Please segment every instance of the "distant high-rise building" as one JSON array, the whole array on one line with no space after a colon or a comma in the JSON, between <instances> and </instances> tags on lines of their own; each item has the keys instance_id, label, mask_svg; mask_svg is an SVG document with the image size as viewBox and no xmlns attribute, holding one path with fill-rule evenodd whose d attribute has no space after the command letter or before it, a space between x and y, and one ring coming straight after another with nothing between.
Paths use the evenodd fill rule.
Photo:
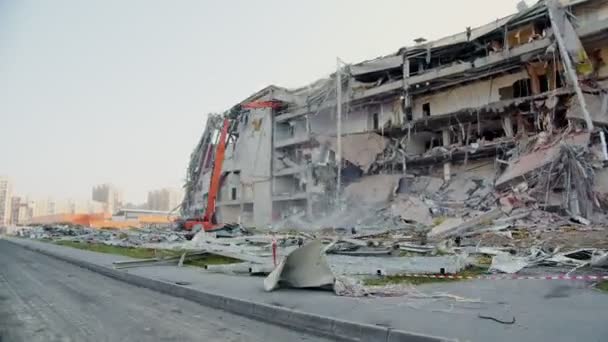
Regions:
<instances>
[{"instance_id":1,"label":"distant high-rise building","mask_svg":"<svg viewBox=\"0 0 608 342\"><path fill-rule=\"evenodd\" d=\"M108 213L112 213L120 208L123 202L122 193L119 189L114 186L110 184L104 184L93 187L92 192L92 200L103 203L105 204L104 211Z\"/></svg>"},{"instance_id":2,"label":"distant high-rise building","mask_svg":"<svg viewBox=\"0 0 608 342\"><path fill-rule=\"evenodd\" d=\"M64 199L58 200L51 198L39 199L32 201L25 201L21 200L19 212L22 218L20 219L19 224L26 223L33 218L38 218L47 216L58 215L87 214L102 213L106 212L107 204L100 202L88 200L78 200Z\"/></svg>"},{"instance_id":3,"label":"distant high-rise building","mask_svg":"<svg viewBox=\"0 0 608 342\"><path fill-rule=\"evenodd\" d=\"M176 208L181 202L183 198L183 192L177 189L167 188L156 190L148 192L147 208L151 210L166 211L170 211Z\"/></svg>"},{"instance_id":4,"label":"distant high-rise building","mask_svg":"<svg viewBox=\"0 0 608 342\"><path fill-rule=\"evenodd\" d=\"M13 196L11 202L11 224L14 225L27 224L31 220L33 213L34 201L28 201L28 199L23 197Z\"/></svg>"},{"instance_id":5,"label":"distant high-rise building","mask_svg":"<svg viewBox=\"0 0 608 342\"><path fill-rule=\"evenodd\" d=\"M33 201L32 206L32 216L35 217L39 217L53 215L54 213L54 202L52 199L48 198L46 199L37 199Z\"/></svg>"},{"instance_id":6,"label":"distant high-rise building","mask_svg":"<svg viewBox=\"0 0 608 342\"><path fill-rule=\"evenodd\" d=\"M96 201L86 200L77 200L69 202L71 206L70 209L70 214L87 214L100 213L104 212L105 208L105 203L100 202Z\"/></svg>"},{"instance_id":7,"label":"distant high-rise building","mask_svg":"<svg viewBox=\"0 0 608 342\"><path fill-rule=\"evenodd\" d=\"M12 197L12 188L11 183L7 177L0 176L0 226L7 226L10 222L10 220L12 205L11 201Z\"/></svg>"},{"instance_id":8,"label":"distant high-rise building","mask_svg":"<svg viewBox=\"0 0 608 342\"><path fill-rule=\"evenodd\" d=\"M19 210L23 202L22 198L17 196L13 196L11 199L11 205L10 224L14 225L18 224Z\"/></svg>"}]
</instances>

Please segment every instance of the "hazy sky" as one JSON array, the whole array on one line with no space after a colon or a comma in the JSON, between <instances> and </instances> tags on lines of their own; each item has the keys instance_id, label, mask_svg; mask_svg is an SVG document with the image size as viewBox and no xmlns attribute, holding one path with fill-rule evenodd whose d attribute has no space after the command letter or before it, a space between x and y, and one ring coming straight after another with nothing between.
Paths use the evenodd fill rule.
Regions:
<instances>
[{"instance_id":1,"label":"hazy sky","mask_svg":"<svg viewBox=\"0 0 608 342\"><path fill-rule=\"evenodd\" d=\"M239 0L206 1L200 0L52 0L0 0L0 173L13 179L16 192L22 195L89 198L92 185L109 181L123 188L127 201L144 202L147 190L168 186L181 187L189 157L203 129L206 113L223 111L268 84L292 87L301 86L330 73L335 67L336 55L348 62L356 62L392 52L421 36L432 39L462 31L468 26L477 26L514 12L517 0L376 0L372 1L342 0L271 0L265 1Z\"/></svg>"}]
</instances>

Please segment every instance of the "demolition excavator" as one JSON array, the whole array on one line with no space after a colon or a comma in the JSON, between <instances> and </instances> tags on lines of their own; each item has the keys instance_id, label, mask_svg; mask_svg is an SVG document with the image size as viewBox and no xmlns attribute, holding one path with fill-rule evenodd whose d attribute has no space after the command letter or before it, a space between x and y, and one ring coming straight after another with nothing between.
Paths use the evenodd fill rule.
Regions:
<instances>
[{"instance_id":1,"label":"demolition excavator","mask_svg":"<svg viewBox=\"0 0 608 342\"><path fill-rule=\"evenodd\" d=\"M209 189L205 211L202 217L187 218L182 223L184 230L192 230L195 226L200 225L206 231L211 231L219 227L216 216L216 201L220 188L222 177L222 169L225 156L225 152L227 143L229 130L232 122L229 118L225 118L221 129L215 153L215 159L213 165Z\"/></svg>"}]
</instances>

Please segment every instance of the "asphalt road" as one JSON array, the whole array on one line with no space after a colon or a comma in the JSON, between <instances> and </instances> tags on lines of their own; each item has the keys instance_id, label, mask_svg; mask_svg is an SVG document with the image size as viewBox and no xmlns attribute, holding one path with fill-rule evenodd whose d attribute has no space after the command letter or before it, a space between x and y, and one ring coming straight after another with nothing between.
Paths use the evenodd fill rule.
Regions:
<instances>
[{"instance_id":1,"label":"asphalt road","mask_svg":"<svg viewBox=\"0 0 608 342\"><path fill-rule=\"evenodd\" d=\"M58 260L19 247L0 239L0 342L27 341L322 341L328 340L248 319L191 302L120 282Z\"/></svg>"}]
</instances>

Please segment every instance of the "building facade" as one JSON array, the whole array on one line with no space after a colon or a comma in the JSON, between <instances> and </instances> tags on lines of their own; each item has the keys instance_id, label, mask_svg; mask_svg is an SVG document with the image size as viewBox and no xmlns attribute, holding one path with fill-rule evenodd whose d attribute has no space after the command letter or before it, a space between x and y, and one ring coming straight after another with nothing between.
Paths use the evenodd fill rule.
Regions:
<instances>
[{"instance_id":1,"label":"building facade","mask_svg":"<svg viewBox=\"0 0 608 342\"><path fill-rule=\"evenodd\" d=\"M12 202L11 204L12 196L12 185L10 181L7 177L0 176L0 226L7 226L11 221L11 216Z\"/></svg>"},{"instance_id":2,"label":"building facade","mask_svg":"<svg viewBox=\"0 0 608 342\"><path fill-rule=\"evenodd\" d=\"M199 215L205 208L218 133L224 119L231 120L228 146L222 168L222 184L216 205L219 222L242 222L247 225L263 226L280 223L289 218L312 221L341 206L349 185L380 175L439 175L446 183L474 161L491 161L494 165L493 172L505 176L497 179L496 186L508 186L509 164L512 149L526 141L540 140L557 132L592 131L592 140L600 134L594 127L608 127L608 0L548 0L520 10L514 14L479 27L431 42L419 40L417 45L402 48L388 56L341 67L338 73L299 89L288 89L270 86L242 101L223 114L209 116L205 132L192 154L187 176L182 212L184 216Z\"/></svg>"},{"instance_id":3,"label":"building facade","mask_svg":"<svg viewBox=\"0 0 608 342\"><path fill-rule=\"evenodd\" d=\"M115 186L110 184L103 184L93 187L92 192L92 200L96 202L100 202L104 204L104 212L111 214L117 210L122 206L123 202L123 196L122 191Z\"/></svg>"},{"instance_id":4,"label":"building facade","mask_svg":"<svg viewBox=\"0 0 608 342\"><path fill-rule=\"evenodd\" d=\"M157 211L165 211L169 212L179 206L183 198L183 192L177 189L165 188L148 192L147 199L147 209Z\"/></svg>"}]
</instances>

